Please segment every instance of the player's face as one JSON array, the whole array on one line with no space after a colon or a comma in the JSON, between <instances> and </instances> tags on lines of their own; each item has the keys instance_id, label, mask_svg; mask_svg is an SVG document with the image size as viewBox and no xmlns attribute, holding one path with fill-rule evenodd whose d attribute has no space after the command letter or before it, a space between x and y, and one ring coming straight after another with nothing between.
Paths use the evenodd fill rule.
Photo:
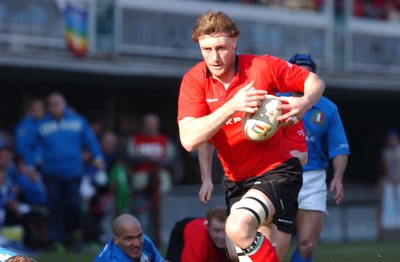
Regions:
<instances>
[{"instance_id":1,"label":"player's face","mask_svg":"<svg viewBox=\"0 0 400 262\"><path fill-rule=\"evenodd\" d=\"M131 258L135 261L139 259L141 257L142 253L142 247L144 242L143 235L142 231L140 227L136 227L128 226L122 228L120 233L118 237L114 235L114 242L127 256Z\"/></svg>"},{"instance_id":2,"label":"player's face","mask_svg":"<svg viewBox=\"0 0 400 262\"><path fill-rule=\"evenodd\" d=\"M223 34L215 34L213 35L207 35L199 37L199 43L202 55L207 67L213 76L219 79L224 82L230 82L231 78L236 70L234 66L235 62L236 38L226 36Z\"/></svg>"},{"instance_id":3,"label":"player's face","mask_svg":"<svg viewBox=\"0 0 400 262\"><path fill-rule=\"evenodd\" d=\"M219 221L215 219L213 219L208 225L208 229L209 235L212 241L215 245L216 247L221 248L225 248L226 244L225 243L225 223Z\"/></svg>"}]
</instances>

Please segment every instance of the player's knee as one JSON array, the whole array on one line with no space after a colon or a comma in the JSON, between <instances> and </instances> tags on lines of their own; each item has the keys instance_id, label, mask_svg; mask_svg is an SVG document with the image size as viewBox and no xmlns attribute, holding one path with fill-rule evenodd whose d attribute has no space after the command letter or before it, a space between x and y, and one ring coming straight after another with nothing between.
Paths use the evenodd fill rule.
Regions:
<instances>
[{"instance_id":1,"label":"player's knee","mask_svg":"<svg viewBox=\"0 0 400 262\"><path fill-rule=\"evenodd\" d=\"M227 236L231 239L233 243L237 244L247 240L250 230L252 231L251 226L253 218L252 218L247 214L245 214L239 211L240 212L235 212L230 214L226 220L225 229ZM252 230L255 230L254 226Z\"/></svg>"},{"instance_id":2,"label":"player's knee","mask_svg":"<svg viewBox=\"0 0 400 262\"><path fill-rule=\"evenodd\" d=\"M299 250L302 257L307 258L312 257L313 254L316 248L317 242L313 240L309 240L303 240L299 242Z\"/></svg>"},{"instance_id":3,"label":"player's knee","mask_svg":"<svg viewBox=\"0 0 400 262\"><path fill-rule=\"evenodd\" d=\"M256 225L257 223L256 228L257 228L262 225L269 216L269 212L267 203L266 203L262 200L255 197L249 196L248 197L244 197L239 201L234 204L231 208L231 214L245 214L249 215L255 219Z\"/></svg>"}]
</instances>

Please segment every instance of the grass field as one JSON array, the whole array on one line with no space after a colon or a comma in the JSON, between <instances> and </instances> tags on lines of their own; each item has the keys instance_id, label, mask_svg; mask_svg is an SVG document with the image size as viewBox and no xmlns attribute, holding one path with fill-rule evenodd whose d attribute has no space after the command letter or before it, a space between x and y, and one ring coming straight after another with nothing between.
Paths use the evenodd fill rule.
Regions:
<instances>
[{"instance_id":1,"label":"grass field","mask_svg":"<svg viewBox=\"0 0 400 262\"><path fill-rule=\"evenodd\" d=\"M335 244L320 244L317 250L315 258L315 262L400 262L400 241L394 242L375 242L357 243ZM91 252L87 253L68 253L64 254L50 253L43 253L36 256L38 262L88 262L92 261L96 253ZM292 245L289 249L289 255L293 251L294 247ZM285 262L289 262L291 257L287 257Z\"/></svg>"}]
</instances>

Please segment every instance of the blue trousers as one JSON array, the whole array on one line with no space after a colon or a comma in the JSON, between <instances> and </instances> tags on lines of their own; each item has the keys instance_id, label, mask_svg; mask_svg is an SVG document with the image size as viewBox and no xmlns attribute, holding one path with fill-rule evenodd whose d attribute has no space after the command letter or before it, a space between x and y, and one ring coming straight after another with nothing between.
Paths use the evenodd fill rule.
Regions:
<instances>
[{"instance_id":1,"label":"blue trousers","mask_svg":"<svg viewBox=\"0 0 400 262\"><path fill-rule=\"evenodd\" d=\"M65 233L71 234L81 227L82 201L79 191L82 177L82 175L77 175L70 178L66 178L55 175L44 174L44 181L47 190L49 217L49 235L50 241L57 241L65 243L67 234Z\"/></svg>"}]
</instances>

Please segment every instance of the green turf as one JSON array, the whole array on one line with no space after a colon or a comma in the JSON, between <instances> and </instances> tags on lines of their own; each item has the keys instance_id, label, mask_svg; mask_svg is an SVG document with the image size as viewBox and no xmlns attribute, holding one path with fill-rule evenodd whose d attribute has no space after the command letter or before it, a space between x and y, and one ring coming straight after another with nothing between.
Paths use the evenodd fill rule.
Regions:
<instances>
[{"instance_id":1,"label":"green turf","mask_svg":"<svg viewBox=\"0 0 400 262\"><path fill-rule=\"evenodd\" d=\"M334 244L321 243L318 247L315 257L315 262L384 262L400 262L400 241L395 241L393 242L378 242L356 243ZM67 253L63 254L55 253L41 253L36 256L38 262L87 262L92 262L96 252L90 251L92 252L80 253ZM295 247L291 244L285 262L290 262L290 255Z\"/></svg>"},{"instance_id":2,"label":"green turf","mask_svg":"<svg viewBox=\"0 0 400 262\"><path fill-rule=\"evenodd\" d=\"M321 243L318 247L315 256L315 261L318 262L376 262L382 261L383 262L400 262L400 241L387 242L376 242L356 243L334 244ZM294 246L290 246L288 254L284 262L289 262Z\"/></svg>"}]
</instances>

